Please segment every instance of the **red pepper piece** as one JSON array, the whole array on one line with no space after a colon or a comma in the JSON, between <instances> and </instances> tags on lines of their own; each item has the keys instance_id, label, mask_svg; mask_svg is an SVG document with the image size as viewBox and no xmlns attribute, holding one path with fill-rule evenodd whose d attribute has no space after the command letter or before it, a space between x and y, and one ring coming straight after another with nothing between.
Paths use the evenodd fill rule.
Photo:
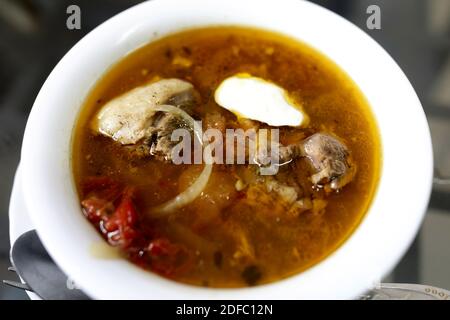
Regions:
<instances>
[{"instance_id":1,"label":"red pepper piece","mask_svg":"<svg viewBox=\"0 0 450 320\"><path fill-rule=\"evenodd\" d=\"M151 241L147 249L148 254L151 260L151 270L161 275L170 277L177 273L185 272L192 264L192 258L187 250L182 246L171 242L165 238L159 238Z\"/></svg>"},{"instance_id":2,"label":"red pepper piece","mask_svg":"<svg viewBox=\"0 0 450 320\"><path fill-rule=\"evenodd\" d=\"M94 196L82 201L83 212L90 222L94 223L98 223L103 220L111 214L114 210L113 204L109 201L104 199L100 199Z\"/></svg>"}]
</instances>

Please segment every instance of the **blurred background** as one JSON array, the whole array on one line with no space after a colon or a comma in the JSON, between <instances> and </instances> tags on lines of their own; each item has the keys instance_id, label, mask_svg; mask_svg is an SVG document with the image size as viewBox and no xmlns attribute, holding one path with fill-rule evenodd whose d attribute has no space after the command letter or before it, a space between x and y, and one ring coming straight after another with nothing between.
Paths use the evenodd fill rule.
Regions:
<instances>
[{"instance_id":1,"label":"blurred background","mask_svg":"<svg viewBox=\"0 0 450 320\"><path fill-rule=\"evenodd\" d=\"M19 162L22 137L28 115L38 91L48 75L64 54L84 35L111 16L141 1L130 0L0 0L0 279L17 280L14 274L8 273L10 244L9 236L8 205L15 171ZM435 164L442 174L450 177L450 0L315 0L314 2L326 7L353 22L375 39L387 50L405 72L415 88L422 102L430 124L434 147ZM419 283L450 289L450 190L448 186L435 186L422 228L411 248L397 267L385 280L390 282ZM68 30L66 26L66 9L71 3L81 7L81 30ZM381 10L381 30L368 30L366 26L367 15L366 10L371 5L378 5ZM0 283L0 299L27 299L26 294L18 289L10 288ZM402 121L409 121L406 113L404 119L399 119L400 130Z\"/></svg>"}]
</instances>

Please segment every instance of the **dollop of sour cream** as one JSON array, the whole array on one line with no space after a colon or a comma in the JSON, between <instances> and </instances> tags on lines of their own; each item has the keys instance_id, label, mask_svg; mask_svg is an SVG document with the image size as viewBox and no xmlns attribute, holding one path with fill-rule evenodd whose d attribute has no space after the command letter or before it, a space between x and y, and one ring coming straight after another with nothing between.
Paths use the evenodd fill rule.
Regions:
<instances>
[{"instance_id":1,"label":"dollop of sour cream","mask_svg":"<svg viewBox=\"0 0 450 320\"><path fill-rule=\"evenodd\" d=\"M215 92L215 100L217 104L230 111L240 118L245 118L262 122L272 126L301 126L305 119L305 116L300 107L289 98L287 92L282 88L272 83L261 78L252 76L244 73L240 73L226 79L218 87Z\"/></svg>"}]
</instances>

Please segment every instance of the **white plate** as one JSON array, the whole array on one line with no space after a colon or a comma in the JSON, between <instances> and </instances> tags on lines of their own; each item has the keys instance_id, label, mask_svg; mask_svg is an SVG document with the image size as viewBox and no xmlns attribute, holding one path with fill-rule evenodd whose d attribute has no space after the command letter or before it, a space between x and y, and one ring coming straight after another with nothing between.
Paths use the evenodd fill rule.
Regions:
<instances>
[{"instance_id":1,"label":"white plate","mask_svg":"<svg viewBox=\"0 0 450 320\"><path fill-rule=\"evenodd\" d=\"M16 171L15 177L10 200L9 209L9 225L10 243L11 247L18 237L24 233L30 230L35 229L28 215L25 205L22 193L21 171L19 165ZM42 299L33 292L25 291L31 300L40 300Z\"/></svg>"}]
</instances>

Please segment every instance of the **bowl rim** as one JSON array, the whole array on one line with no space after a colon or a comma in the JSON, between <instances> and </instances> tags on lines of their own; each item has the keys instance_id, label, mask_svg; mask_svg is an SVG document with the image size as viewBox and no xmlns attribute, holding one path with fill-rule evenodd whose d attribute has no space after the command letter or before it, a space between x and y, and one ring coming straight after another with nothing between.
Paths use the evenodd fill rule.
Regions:
<instances>
[{"instance_id":1,"label":"bowl rim","mask_svg":"<svg viewBox=\"0 0 450 320\"><path fill-rule=\"evenodd\" d=\"M23 189L26 207L44 245L61 268L94 299L313 299L317 298L334 299L352 298L374 285L395 266L412 242L422 221L430 197L433 168L433 158L430 132L421 104L408 79L387 52L360 29L341 17L324 8L306 1L234 0L211 2L207 0L155 0L136 5L109 19L80 40L61 60L46 80L34 103L25 131L21 159ZM322 52L348 73L368 99L379 126L382 141L383 165L377 192L365 217L358 227L342 245L322 261L302 273L271 283L250 288L228 289L203 288L173 282L142 270L125 261L110 261L97 259L89 253L90 246L101 238L80 213L78 200L75 196L70 161L72 131L79 107L92 86L107 68L127 53L163 34L191 27L206 26L215 24L251 26L277 31L299 39ZM256 5L259 9L258 14L271 13L271 19L264 19L250 12ZM406 162L402 158L407 152L417 149L421 151ZM326 23L329 30L310 30L306 27L320 27ZM402 191L398 194L397 184L398 180L403 182ZM412 178L410 173L413 168L422 168ZM148 15L157 16L157 22L149 21ZM398 124L398 119L406 114L408 118ZM150 30L157 31L158 35L149 36ZM353 45L349 51L344 45ZM97 52L100 46L105 53ZM176 23L169 20L177 17Z\"/></svg>"}]
</instances>

